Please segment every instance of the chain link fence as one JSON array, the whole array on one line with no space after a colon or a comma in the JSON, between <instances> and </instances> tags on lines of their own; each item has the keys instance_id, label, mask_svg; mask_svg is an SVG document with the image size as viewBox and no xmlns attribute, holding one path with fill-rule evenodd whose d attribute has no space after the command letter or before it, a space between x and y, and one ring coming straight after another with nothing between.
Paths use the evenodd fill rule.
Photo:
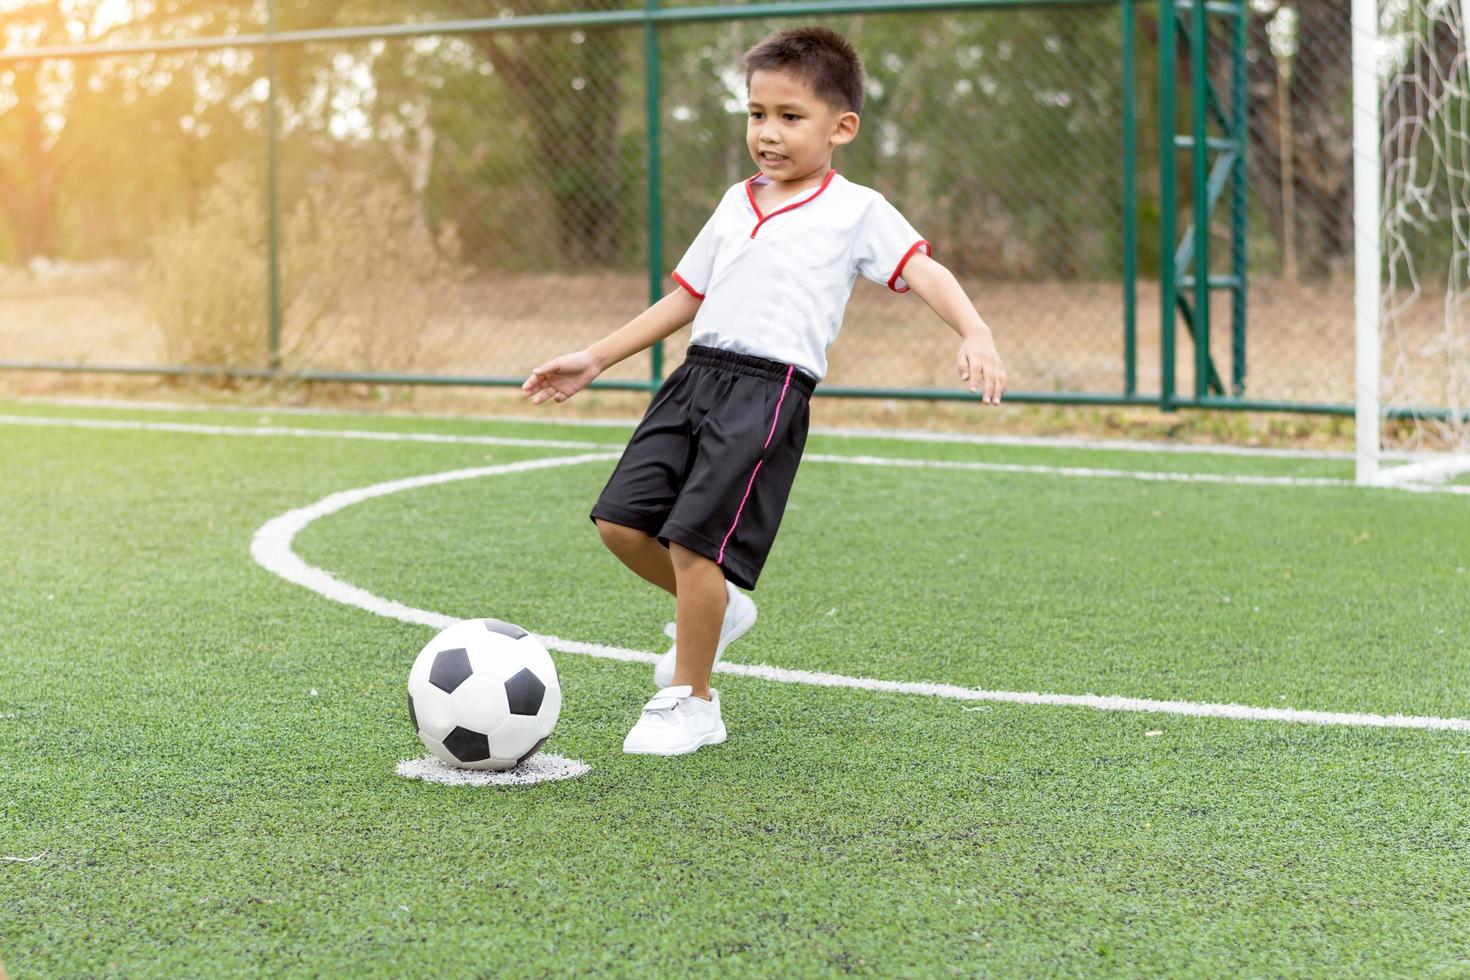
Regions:
<instances>
[{"instance_id":1,"label":"chain link fence","mask_svg":"<svg viewBox=\"0 0 1470 980\"><path fill-rule=\"evenodd\" d=\"M995 329L1016 393L1037 400L1157 403L1163 382L1161 266L1192 220L1189 153L1162 154L1160 141L1192 127L1189 99L1161 119L1160 92L1192 84L1189 33L1163 39L1157 4L1068 2L891 4L832 14L812 5L713 19L696 5L661 11L654 27L641 6L533 4L415 6L182 4L167 14L79 0L68 17L47 1L16 0L0 55L0 357L7 367L227 370L326 377L519 382L536 363L612 332L673 286L667 275L726 187L755 172L745 147L743 51L796 15L848 35L864 58L869 82L860 138L833 158L846 177L884 192L928 239ZM1206 70L1227 113L1233 58L1243 57L1247 87L1244 383L1224 400L1349 404L1352 394L1350 57L1346 0L1254 0L1241 4L1245 44L1234 48L1228 21L1210 27ZM834 392L960 396L952 362L956 338L919 300L858 280L824 388ZM604 374L615 385L646 386L678 362L688 331ZM1235 226L1218 213L1209 219L1213 273L1227 276ZM1174 357L1180 391L1192 390L1188 331ZM1236 353L1228 329L1209 338L1223 376ZM1174 43L1174 81L1161 77L1161 42ZM1229 323L1229 294L1211 298L1214 322ZM1161 176L1173 166L1177 199L1163 200ZM1165 214L1178 217L1175 241L1165 241ZM147 47L103 55L92 44Z\"/></svg>"}]
</instances>

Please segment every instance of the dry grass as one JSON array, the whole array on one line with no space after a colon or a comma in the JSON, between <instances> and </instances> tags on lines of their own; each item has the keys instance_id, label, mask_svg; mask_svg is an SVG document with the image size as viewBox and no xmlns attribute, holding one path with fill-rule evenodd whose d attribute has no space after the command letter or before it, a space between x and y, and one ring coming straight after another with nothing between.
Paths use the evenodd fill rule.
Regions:
<instances>
[{"instance_id":1,"label":"dry grass","mask_svg":"<svg viewBox=\"0 0 1470 980\"><path fill-rule=\"evenodd\" d=\"M418 204L399 184L353 173L311 186L284 217L280 244L286 266L279 280L282 316L279 359L288 370L307 368L331 352L345 352L355 371L430 370L454 354L431 329L405 334L404 324L429 323L438 304L469 277L470 269L459 261L459 245L453 223L446 223L437 235L431 232ZM268 356L269 343L260 328L267 289L266 231L260 183L247 165L229 164L221 167L196 216L179 217L149 241L150 257L137 282L149 316L163 340L163 362L215 366L251 365ZM407 359L413 368L392 366Z\"/></svg>"}]
</instances>

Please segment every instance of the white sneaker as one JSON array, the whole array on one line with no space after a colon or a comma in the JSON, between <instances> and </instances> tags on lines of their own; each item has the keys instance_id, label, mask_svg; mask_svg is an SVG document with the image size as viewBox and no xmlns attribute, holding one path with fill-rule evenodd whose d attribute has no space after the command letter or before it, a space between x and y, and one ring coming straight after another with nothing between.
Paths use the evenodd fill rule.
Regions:
<instances>
[{"instance_id":1,"label":"white sneaker","mask_svg":"<svg viewBox=\"0 0 1470 980\"><path fill-rule=\"evenodd\" d=\"M748 631L757 619L757 611L753 600L726 580L727 604L718 641L714 663L718 663L728 645ZM656 664L654 670L654 685L660 689L669 687L673 683L676 661L676 645L672 645ZM676 638L675 624L671 623L665 627L665 633L671 640Z\"/></svg>"},{"instance_id":2,"label":"white sneaker","mask_svg":"<svg viewBox=\"0 0 1470 980\"><path fill-rule=\"evenodd\" d=\"M692 696L692 688L688 685L663 688L645 705L640 719L625 738L624 753L669 756L691 753L702 746L722 743L726 738L726 730L721 717L718 692L711 688L711 700L707 701Z\"/></svg>"}]
</instances>

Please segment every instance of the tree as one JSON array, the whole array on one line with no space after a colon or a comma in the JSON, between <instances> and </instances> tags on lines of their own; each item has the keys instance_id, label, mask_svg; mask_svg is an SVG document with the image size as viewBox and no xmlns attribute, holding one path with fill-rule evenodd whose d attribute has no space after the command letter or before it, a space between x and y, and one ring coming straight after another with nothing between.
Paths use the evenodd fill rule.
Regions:
<instances>
[{"instance_id":1,"label":"tree","mask_svg":"<svg viewBox=\"0 0 1470 980\"><path fill-rule=\"evenodd\" d=\"M215 112L208 138L180 132L180 119L194 111L198 83L206 79L220 91L213 106L204 106L201 122L227 98L238 95L253 79L206 57L189 55L135 55L114 57L13 61L0 70L0 106L11 103L0 116L0 220L8 229L18 259L87 253L89 245L67 242L68 227L86 227L103 242L133 250L142 249L142 231L189 199L180 184L202 187L216 162L238 153L238 128ZM246 12L225 0L178 0L157 4L134 3L128 20L103 21L101 0L29 0L8 13L4 29L10 48L28 48L199 33L231 33L249 25Z\"/></svg>"}]
</instances>

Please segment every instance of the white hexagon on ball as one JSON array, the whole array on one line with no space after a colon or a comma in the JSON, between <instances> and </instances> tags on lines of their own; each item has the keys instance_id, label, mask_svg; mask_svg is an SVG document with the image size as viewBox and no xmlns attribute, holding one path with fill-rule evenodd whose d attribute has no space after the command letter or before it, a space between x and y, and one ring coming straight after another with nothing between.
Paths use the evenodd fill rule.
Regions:
<instances>
[{"instance_id":1,"label":"white hexagon on ball","mask_svg":"<svg viewBox=\"0 0 1470 980\"><path fill-rule=\"evenodd\" d=\"M507 771L538 751L553 730L562 704L559 683L551 656L535 636L515 625L491 619L459 621L439 633L420 651L409 674L408 687L410 718L423 744L436 758L455 768Z\"/></svg>"},{"instance_id":2,"label":"white hexagon on ball","mask_svg":"<svg viewBox=\"0 0 1470 980\"><path fill-rule=\"evenodd\" d=\"M440 690L429 685L424 685L419 688L416 696L410 695L409 704L411 721L425 742L442 740L455 726L453 706L449 695Z\"/></svg>"}]
</instances>

